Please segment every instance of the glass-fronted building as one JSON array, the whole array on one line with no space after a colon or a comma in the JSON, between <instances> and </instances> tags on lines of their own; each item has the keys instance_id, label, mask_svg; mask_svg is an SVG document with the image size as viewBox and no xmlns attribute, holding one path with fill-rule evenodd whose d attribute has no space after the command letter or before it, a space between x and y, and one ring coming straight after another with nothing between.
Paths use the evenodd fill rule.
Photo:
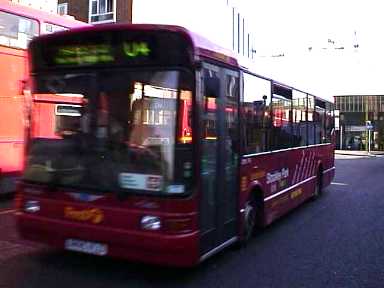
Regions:
<instances>
[{"instance_id":1,"label":"glass-fronted building","mask_svg":"<svg viewBox=\"0 0 384 288\"><path fill-rule=\"evenodd\" d=\"M337 141L337 149L363 150L368 150L368 138L367 120L371 125L371 150L384 150L384 95L342 95L340 96L335 96L335 109L340 110L340 129L338 130Z\"/></svg>"}]
</instances>

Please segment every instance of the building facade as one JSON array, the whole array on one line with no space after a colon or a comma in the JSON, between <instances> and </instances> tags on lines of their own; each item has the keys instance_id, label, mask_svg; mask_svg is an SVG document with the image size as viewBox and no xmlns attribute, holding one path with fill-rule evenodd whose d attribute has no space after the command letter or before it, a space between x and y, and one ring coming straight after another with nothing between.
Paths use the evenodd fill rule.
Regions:
<instances>
[{"instance_id":1,"label":"building facade","mask_svg":"<svg viewBox=\"0 0 384 288\"><path fill-rule=\"evenodd\" d=\"M132 23L132 0L58 0L58 10L59 14L67 14L73 16L78 20L89 23L93 24L112 23Z\"/></svg>"},{"instance_id":2,"label":"building facade","mask_svg":"<svg viewBox=\"0 0 384 288\"><path fill-rule=\"evenodd\" d=\"M241 58L252 59L256 58L256 52L253 27L250 21L250 17L246 17L244 9L240 11L237 1L233 0L212 0L208 1L204 0L185 1L165 0L160 1L152 0L58 0L58 10L59 14L68 14L73 16L78 20L94 24L111 23L149 23L179 25L187 28L202 35L221 46L231 50Z\"/></svg>"},{"instance_id":3,"label":"building facade","mask_svg":"<svg viewBox=\"0 0 384 288\"><path fill-rule=\"evenodd\" d=\"M335 107L340 112L339 121L339 129L337 135L337 146L339 149L362 150L368 150L369 139L370 137L370 150L384 150L384 95L342 95L338 96L335 96Z\"/></svg>"},{"instance_id":4,"label":"building facade","mask_svg":"<svg viewBox=\"0 0 384 288\"><path fill-rule=\"evenodd\" d=\"M23 5L28 6L32 8L42 10L46 12L55 13L57 12L57 8L58 0L10 0L10 2L11 2Z\"/></svg>"}]
</instances>

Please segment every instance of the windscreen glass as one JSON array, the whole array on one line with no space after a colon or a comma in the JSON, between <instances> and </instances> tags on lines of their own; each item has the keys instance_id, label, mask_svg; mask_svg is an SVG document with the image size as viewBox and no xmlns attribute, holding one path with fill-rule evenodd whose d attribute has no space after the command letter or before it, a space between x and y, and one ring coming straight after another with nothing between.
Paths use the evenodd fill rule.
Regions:
<instances>
[{"instance_id":1,"label":"windscreen glass","mask_svg":"<svg viewBox=\"0 0 384 288\"><path fill-rule=\"evenodd\" d=\"M32 119L33 126L28 152L28 159L23 180L35 183L42 183L58 187L64 186L99 192L118 191L122 193L167 194L178 194L187 193L192 179L192 131L191 124L193 75L182 70L134 71L120 70L116 72L107 71L91 74L66 74L35 77L36 93L47 93L64 97L82 99L81 104L75 104L58 102L47 104L46 109L39 112L40 120ZM39 126L45 126L45 133L40 132ZM47 121L40 121L45 112ZM52 127L50 133L46 127Z\"/></svg>"}]
</instances>

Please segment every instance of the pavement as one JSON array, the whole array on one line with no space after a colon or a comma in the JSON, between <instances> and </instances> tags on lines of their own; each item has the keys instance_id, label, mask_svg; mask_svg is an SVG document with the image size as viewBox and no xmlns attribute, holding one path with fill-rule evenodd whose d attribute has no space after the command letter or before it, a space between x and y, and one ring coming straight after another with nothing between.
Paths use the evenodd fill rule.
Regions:
<instances>
[{"instance_id":1,"label":"pavement","mask_svg":"<svg viewBox=\"0 0 384 288\"><path fill-rule=\"evenodd\" d=\"M367 151L355 150L335 150L335 154L341 155L345 155L362 156L377 156L384 155L384 151L371 151L369 154Z\"/></svg>"}]
</instances>

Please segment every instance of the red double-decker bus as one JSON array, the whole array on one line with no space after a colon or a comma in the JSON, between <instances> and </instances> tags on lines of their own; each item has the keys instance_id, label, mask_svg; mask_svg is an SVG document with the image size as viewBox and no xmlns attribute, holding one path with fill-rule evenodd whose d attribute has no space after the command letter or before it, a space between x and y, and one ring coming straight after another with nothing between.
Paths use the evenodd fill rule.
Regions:
<instances>
[{"instance_id":1,"label":"red double-decker bus","mask_svg":"<svg viewBox=\"0 0 384 288\"><path fill-rule=\"evenodd\" d=\"M114 25L78 29L42 36L30 43L31 73L34 95L50 95L66 119L54 135L37 133L32 126L28 143L26 169L16 197L18 230L23 238L41 242L68 250L160 264L184 266L195 265L235 242L246 243L256 229L265 226L308 199L318 197L334 176L333 104L312 95L255 74L241 67L231 53L180 27L159 25ZM67 106L61 101L76 95L81 102Z\"/></svg>"},{"instance_id":2,"label":"red double-decker bus","mask_svg":"<svg viewBox=\"0 0 384 288\"><path fill-rule=\"evenodd\" d=\"M87 24L72 19L48 13L9 2L11 1L0 0L0 76L3 83L0 88L0 194L14 191L15 187L14 182L15 178L20 176L23 164L24 140L25 125L27 112L31 105L30 100L30 94L26 85L27 81L28 67L26 50L28 42L34 37L39 35L81 26Z\"/></svg>"}]
</instances>

